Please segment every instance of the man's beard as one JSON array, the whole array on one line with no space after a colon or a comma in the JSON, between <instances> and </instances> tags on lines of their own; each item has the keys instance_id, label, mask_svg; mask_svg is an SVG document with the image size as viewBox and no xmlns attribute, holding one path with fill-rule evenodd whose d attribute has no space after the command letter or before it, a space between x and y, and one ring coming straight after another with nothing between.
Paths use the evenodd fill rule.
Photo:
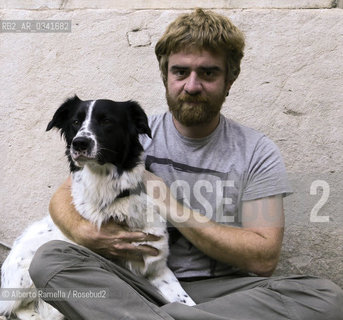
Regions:
<instances>
[{"instance_id":1,"label":"man's beard","mask_svg":"<svg viewBox=\"0 0 343 320\"><path fill-rule=\"evenodd\" d=\"M225 100L225 95L219 96L215 99L210 102L208 98L200 96L191 96L187 94L181 95L175 99L171 97L167 90L166 96L169 108L169 110L173 115L175 119L183 125L188 126L195 126L204 124L208 123L216 117L220 111L223 103Z\"/></svg>"}]
</instances>

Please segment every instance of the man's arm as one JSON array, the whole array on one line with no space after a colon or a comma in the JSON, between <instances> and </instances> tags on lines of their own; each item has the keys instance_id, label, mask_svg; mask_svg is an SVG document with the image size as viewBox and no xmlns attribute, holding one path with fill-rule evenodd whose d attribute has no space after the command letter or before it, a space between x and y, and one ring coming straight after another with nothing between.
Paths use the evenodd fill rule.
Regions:
<instances>
[{"instance_id":1,"label":"man's arm","mask_svg":"<svg viewBox=\"0 0 343 320\"><path fill-rule=\"evenodd\" d=\"M111 221L103 225L100 230L79 214L72 203L71 188L71 178L68 178L57 190L51 199L49 208L50 214L54 222L69 239L94 251L106 257L111 258L124 257L133 260L141 260L143 254L154 255L158 255L158 250L146 245L136 246L130 242L153 241L159 238L152 235L147 235L141 232L131 232L126 230L124 226L119 225Z\"/></svg>"},{"instance_id":2,"label":"man's arm","mask_svg":"<svg viewBox=\"0 0 343 320\"><path fill-rule=\"evenodd\" d=\"M283 200L281 195L243 202L242 209L242 228L234 227L217 223L210 220L199 213L183 206L171 195L169 190L163 181L150 173L146 173L146 177L147 181L159 179L159 186L158 191L148 187L148 194L152 197L159 208L161 214L165 216L182 234L200 250L209 256L217 260L237 267L243 270L254 273L261 276L270 276L273 272L277 264L279 258L283 236L284 225L283 204Z\"/></svg>"}]
</instances>

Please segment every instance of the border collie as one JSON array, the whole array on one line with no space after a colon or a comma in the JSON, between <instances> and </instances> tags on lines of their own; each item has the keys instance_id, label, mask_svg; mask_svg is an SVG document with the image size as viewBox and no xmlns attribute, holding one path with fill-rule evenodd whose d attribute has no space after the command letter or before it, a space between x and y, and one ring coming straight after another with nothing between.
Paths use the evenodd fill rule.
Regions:
<instances>
[{"instance_id":1,"label":"border collie","mask_svg":"<svg viewBox=\"0 0 343 320\"><path fill-rule=\"evenodd\" d=\"M66 141L66 154L69 160L72 177L72 191L73 203L80 214L98 227L112 218L116 221L126 224L129 229L155 235L161 239L149 244L159 250L159 256L143 256L144 262L123 261L124 266L136 274L145 276L160 292L167 301L195 305L193 301L182 288L174 275L167 266L168 246L166 223L153 206L148 204L148 197L144 192L142 177L145 168L141 157L143 149L139 141L139 134L146 134L151 137L146 115L140 106L134 101L118 102L107 100L82 101L76 96L65 101L58 109L47 127L47 131L53 128L57 128ZM2 288L35 288L27 270L36 251L43 244L51 240L60 240L69 241L54 224L49 215L41 220L29 226L19 238L15 240L12 250L2 266ZM19 319L64 319L56 309L39 299L28 299L9 301L0 301L0 315L16 314Z\"/></svg>"}]
</instances>

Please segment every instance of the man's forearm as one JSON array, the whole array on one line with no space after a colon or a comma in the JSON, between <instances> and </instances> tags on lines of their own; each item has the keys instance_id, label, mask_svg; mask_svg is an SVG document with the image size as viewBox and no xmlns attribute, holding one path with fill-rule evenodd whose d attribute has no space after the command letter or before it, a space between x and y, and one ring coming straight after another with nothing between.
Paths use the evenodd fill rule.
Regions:
<instances>
[{"instance_id":1,"label":"man's forearm","mask_svg":"<svg viewBox=\"0 0 343 320\"><path fill-rule=\"evenodd\" d=\"M71 178L69 177L57 190L51 199L49 207L49 211L53 221L59 228L64 234L68 238L75 242L78 242L77 232L78 228L82 228L82 224L86 222L78 213L75 208L72 202L71 189Z\"/></svg>"},{"instance_id":2,"label":"man's forearm","mask_svg":"<svg viewBox=\"0 0 343 320\"><path fill-rule=\"evenodd\" d=\"M242 210L245 214L245 217L248 221L243 224L243 228L239 228L214 222L201 214L182 205L172 196L169 189L161 179L148 172L146 173L147 189L147 193L153 198L153 202L157 207L161 215L171 223L191 242L200 250L209 256L226 264L235 266L243 270L263 276L267 276L271 275L277 264L279 257L282 242L284 222L283 215L282 196L271 197L245 203ZM258 218L259 215L263 217L265 212L267 217L271 215L273 219L269 221Z\"/></svg>"},{"instance_id":3,"label":"man's forearm","mask_svg":"<svg viewBox=\"0 0 343 320\"><path fill-rule=\"evenodd\" d=\"M275 228L265 228L263 235L253 230L246 228L239 228L221 224L211 221L199 213L195 211L185 208L174 200L169 208L167 215L169 221L178 228L180 232L200 250L209 256L217 260L250 272L263 276L269 276L275 268L279 257L279 248L272 242L268 239L268 235L274 238ZM187 219L181 219L186 221L179 222L181 217L187 217Z\"/></svg>"}]
</instances>

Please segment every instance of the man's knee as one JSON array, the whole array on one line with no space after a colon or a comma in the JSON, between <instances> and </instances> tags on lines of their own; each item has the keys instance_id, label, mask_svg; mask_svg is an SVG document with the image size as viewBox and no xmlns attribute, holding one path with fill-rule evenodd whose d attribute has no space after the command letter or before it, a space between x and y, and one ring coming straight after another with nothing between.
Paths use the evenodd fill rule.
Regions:
<instances>
[{"instance_id":1,"label":"man's knee","mask_svg":"<svg viewBox=\"0 0 343 320\"><path fill-rule=\"evenodd\" d=\"M304 300L300 299L299 302L301 306L308 310L303 314L307 314L309 311L309 318L312 316L312 319L324 319L343 320L343 290L333 282L327 279L313 277L309 277L304 283Z\"/></svg>"},{"instance_id":2,"label":"man's knee","mask_svg":"<svg viewBox=\"0 0 343 320\"><path fill-rule=\"evenodd\" d=\"M318 292L321 296L323 302L323 314L325 314L327 319L343 320L343 290L338 286L329 280L322 280L324 284Z\"/></svg>"},{"instance_id":3,"label":"man's knee","mask_svg":"<svg viewBox=\"0 0 343 320\"><path fill-rule=\"evenodd\" d=\"M37 288L41 288L45 287L50 278L61 270L67 265L75 261L75 258L70 260L70 254L68 255L68 251L70 253L71 249L74 245L64 241L54 240L48 242L40 247L35 254L29 268L29 272L30 276L34 283ZM67 254L69 257L64 256Z\"/></svg>"},{"instance_id":4,"label":"man's knee","mask_svg":"<svg viewBox=\"0 0 343 320\"><path fill-rule=\"evenodd\" d=\"M310 276L290 276L270 281L270 285L272 289L289 298L293 301L293 309L299 316L299 318L306 319L320 320L325 319L343 320L343 292L341 288L329 280Z\"/></svg>"}]
</instances>

